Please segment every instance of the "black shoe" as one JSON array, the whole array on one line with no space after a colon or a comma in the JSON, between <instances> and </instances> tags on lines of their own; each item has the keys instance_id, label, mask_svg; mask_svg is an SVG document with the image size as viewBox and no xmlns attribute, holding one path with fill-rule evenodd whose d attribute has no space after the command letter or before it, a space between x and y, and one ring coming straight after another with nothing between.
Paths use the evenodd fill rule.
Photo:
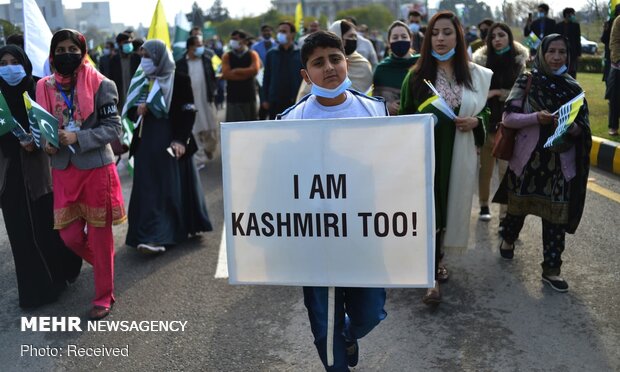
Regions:
<instances>
[{"instance_id":1,"label":"black shoe","mask_svg":"<svg viewBox=\"0 0 620 372\"><path fill-rule=\"evenodd\" d=\"M561 292L563 293L568 291L568 287L569 287L566 281L559 276L553 275L548 275L542 274L542 281L550 285L550 287L556 291Z\"/></svg>"},{"instance_id":2,"label":"black shoe","mask_svg":"<svg viewBox=\"0 0 620 372\"><path fill-rule=\"evenodd\" d=\"M502 239L499 246L499 251L502 258L509 260L513 259L514 255L514 251L515 247L514 243L510 244L506 242Z\"/></svg>"},{"instance_id":3,"label":"black shoe","mask_svg":"<svg viewBox=\"0 0 620 372\"><path fill-rule=\"evenodd\" d=\"M359 346L357 340L356 341L350 342L349 341L345 341L345 345L347 354L347 363L349 367L353 367L357 365L358 364L359 352Z\"/></svg>"}]
</instances>

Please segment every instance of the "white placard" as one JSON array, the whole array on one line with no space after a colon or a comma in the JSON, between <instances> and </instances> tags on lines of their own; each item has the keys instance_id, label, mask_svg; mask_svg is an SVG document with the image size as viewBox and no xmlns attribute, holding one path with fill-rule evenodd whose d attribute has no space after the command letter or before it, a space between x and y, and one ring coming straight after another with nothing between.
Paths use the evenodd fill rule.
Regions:
<instances>
[{"instance_id":1,"label":"white placard","mask_svg":"<svg viewBox=\"0 0 620 372\"><path fill-rule=\"evenodd\" d=\"M433 285L435 230L433 192L434 156L432 115L407 115L409 116L323 120L302 120L223 123L221 132L225 223L230 284L256 284L367 287L428 287Z\"/></svg>"}]
</instances>

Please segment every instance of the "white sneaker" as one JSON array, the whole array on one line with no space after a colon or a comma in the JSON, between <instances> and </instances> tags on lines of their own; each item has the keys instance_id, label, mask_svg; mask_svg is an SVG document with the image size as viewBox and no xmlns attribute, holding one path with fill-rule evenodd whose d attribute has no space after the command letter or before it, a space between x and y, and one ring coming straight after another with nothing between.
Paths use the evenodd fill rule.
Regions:
<instances>
[{"instance_id":1,"label":"white sneaker","mask_svg":"<svg viewBox=\"0 0 620 372\"><path fill-rule=\"evenodd\" d=\"M166 251L165 247L163 246L158 246L154 244L146 244L142 243L137 246L138 251L144 254L153 254L162 253Z\"/></svg>"}]
</instances>

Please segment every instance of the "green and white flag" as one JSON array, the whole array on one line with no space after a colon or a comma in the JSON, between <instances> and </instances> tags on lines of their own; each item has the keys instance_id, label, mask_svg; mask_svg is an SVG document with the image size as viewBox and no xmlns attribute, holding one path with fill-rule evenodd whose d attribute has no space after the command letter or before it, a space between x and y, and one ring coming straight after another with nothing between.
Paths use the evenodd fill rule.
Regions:
<instances>
[{"instance_id":1,"label":"green and white flag","mask_svg":"<svg viewBox=\"0 0 620 372\"><path fill-rule=\"evenodd\" d=\"M58 131L58 120L48 112L35 101L30 98L27 92L23 92L23 96L27 113L29 118L30 128L34 138L37 147L41 147L40 139L43 138L55 147L59 148Z\"/></svg>"},{"instance_id":2,"label":"green and white flag","mask_svg":"<svg viewBox=\"0 0 620 372\"><path fill-rule=\"evenodd\" d=\"M532 31L525 40L525 44L532 49L537 49L541 42L541 41L537 35Z\"/></svg>"},{"instance_id":3,"label":"green and white flag","mask_svg":"<svg viewBox=\"0 0 620 372\"><path fill-rule=\"evenodd\" d=\"M17 124L12 115L9 108L7 103L2 93L0 91L0 136L4 135L12 131L17 125Z\"/></svg>"},{"instance_id":4,"label":"green and white flag","mask_svg":"<svg viewBox=\"0 0 620 372\"><path fill-rule=\"evenodd\" d=\"M186 16L183 12L179 12L175 18L175 27L173 47L173 57L175 61L179 60L182 57L186 50L186 42L189 37L191 26Z\"/></svg>"}]
</instances>

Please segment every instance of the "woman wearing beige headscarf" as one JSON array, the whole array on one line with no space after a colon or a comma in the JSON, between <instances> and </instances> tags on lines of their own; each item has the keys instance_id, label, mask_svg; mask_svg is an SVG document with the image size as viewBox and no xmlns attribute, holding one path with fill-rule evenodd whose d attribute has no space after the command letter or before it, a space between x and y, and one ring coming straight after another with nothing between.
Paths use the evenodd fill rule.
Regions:
<instances>
[{"instance_id":1,"label":"woman wearing beige headscarf","mask_svg":"<svg viewBox=\"0 0 620 372\"><path fill-rule=\"evenodd\" d=\"M348 64L348 76L352 83L351 88L360 92L366 93L371 89L373 81L373 74L371 65L369 61L356 51L357 45L357 35L353 24L345 20L338 20L329 27L329 31L334 33L342 39ZM297 97L296 101L310 93L311 86L302 81Z\"/></svg>"}]
</instances>

